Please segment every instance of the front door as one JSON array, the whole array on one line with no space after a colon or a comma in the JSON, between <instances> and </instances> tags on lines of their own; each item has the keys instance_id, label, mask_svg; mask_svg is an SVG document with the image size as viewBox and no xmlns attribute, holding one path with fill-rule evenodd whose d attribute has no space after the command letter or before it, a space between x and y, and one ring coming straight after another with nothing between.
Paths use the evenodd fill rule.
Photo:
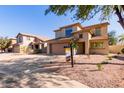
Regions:
<instances>
[{"instance_id":1,"label":"front door","mask_svg":"<svg viewBox=\"0 0 124 93\"><path fill-rule=\"evenodd\" d=\"M85 42L80 42L82 43L78 43L77 55L78 54L85 54Z\"/></svg>"}]
</instances>

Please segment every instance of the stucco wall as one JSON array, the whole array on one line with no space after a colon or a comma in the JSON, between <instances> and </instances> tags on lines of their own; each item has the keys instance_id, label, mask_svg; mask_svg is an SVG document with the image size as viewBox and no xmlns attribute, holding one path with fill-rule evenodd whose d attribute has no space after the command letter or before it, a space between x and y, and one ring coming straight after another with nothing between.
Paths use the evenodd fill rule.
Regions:
<instances>
[{"instance_id":1,"label":"stucco wall","mask_svg":"<svg viewBox=\"0 0 124 93\"><path fill-rule=\"evenodd\" d=\"M55 32L55 38L64 37L65 37L65 29L67 28L63 28L63 29L58 30L60 31ZM82 29L78 26L72 26L73 31L77 31ZM69 26L69 28L70 28L70 27Z\"/></svg>"},{"instance_id":2,"label":"stucco wall","mask_svg":"<svg viewBox=\"0 0 124 93\"><path fill-rule=\"evenodd\" d=\"M73 31L77 31L82 29L78 26L73 26Z\"/></svg>"},{"instance_id":3,"label":"stucco wall","mask_svg":"<svg viewBox=\"0 0 124 93\"><path fill-rule=\"evenodd\" d=\"M55 32L55 38L64 37L65 37L65 29L61 29L60 31Z\"/></svg>"},{"instance_id":4,"label":"stucco wall","mask_svg":"<svg viewBox=\"0 0 124 93\"><path fill-rule=\"evenodd\" d=\"M91 48L90 46L90 53L97 54L108 54L109 53L109 49L108 40L93 40L95 41L90 41L90 43L93 42L103 42L103 48Z\"/></svg>"},{"instance_id":5,"label":"stucco wall","mask_svg":"<svg viewBox=\"0 0 124 93\"><path fill-rule=\"evenodd\" d=\"M11 45L15 44L16 43L16 39L11 39Z\"/></svg>"},{"instance_id":6,"label":"stucco wall","mask_svg":"<svg viewBox=\"0 0 124 93\"><path fill-rule=\"evenodd\" d=\"M28 46L31 42L33 42L35 38L31 37L30 36L30 40L27 39L27 36L23 36L23 44L24 46Z\"/></svg>"},{"instance_id":7,"label":"stucco wall","mask_svg":"<svg viewBox=\"0 0 124 93\"><path fill-rule=\"evenodd\" d=\"M16 53L20 53L20 46L14 46L13 48L13 52Z\"/></svg>"},{"instance_id":8,"label":"stucco wall","mask_svg":"<svg viewBox=\"0 0 124 93\"><path fill-rule=\"evenodd\" d=\"M83 40L83 41L87 39L88 39L88 33L86 32L82 32L84 31L76 33L74 35L75 38L79 38L79 34L83 34L83 38L80 39L80 41Z\"/></svg>"},{"instance_id":9,"label":"stucco wall","mask_svg":"<svg viewBox=\"0 0 124 93\"><path fill-rule=\"evenodd\" d=\"M111 45L113 46L109 46L109 52L112 53L119 53L120 52L121 54L121 49L124 48L124 45Z\"/></svg>"},{"instance_id":10,"label":"stucco wall","mask_svg":"<svg viewBox=\"0 0 124 93\"><path fill-rule=\"evenodd\" d=\"M101 30L101 36L105 36L109 34L107 34L108 32L107 33L108 29L107 30L108 26L106 25L104 26L102 26L92 27L91 32L95 32L95 28L100 28Z\"/></svg>"}]
</instances>

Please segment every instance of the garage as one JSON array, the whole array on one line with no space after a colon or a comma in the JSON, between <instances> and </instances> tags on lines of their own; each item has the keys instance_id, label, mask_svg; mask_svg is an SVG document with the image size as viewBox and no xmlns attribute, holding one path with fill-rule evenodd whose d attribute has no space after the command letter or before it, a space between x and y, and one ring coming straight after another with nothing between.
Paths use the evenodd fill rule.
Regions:
<instances>
[{"instance_id":1,"label":"garage","mask_svg":"<svg viewBox=\"0 0 124 93\"><path fill-rule=\"evenodd\" d=\"M50 53L52 54L61 55L65 54L64 46L67 46L69 44L67 43L59 43L57 44L51 44L50 47Z\"/></svg>"}]
</instances>

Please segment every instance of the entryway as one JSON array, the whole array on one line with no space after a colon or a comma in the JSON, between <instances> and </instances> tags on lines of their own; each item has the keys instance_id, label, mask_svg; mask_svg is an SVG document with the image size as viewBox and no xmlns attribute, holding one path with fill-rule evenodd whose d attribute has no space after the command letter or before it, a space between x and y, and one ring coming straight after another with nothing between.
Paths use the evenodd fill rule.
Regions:
<instances>
[{"instance_id":1,"label":"entryway","mask_svg":"<svg viewBox=\"0 0 124 93\"><path fill-rule=\"evenodd\" d=\"M78 54L85 54L85 42L80 42L82 43L78 43L77 55Z\"/></svg>"}]
</instances>

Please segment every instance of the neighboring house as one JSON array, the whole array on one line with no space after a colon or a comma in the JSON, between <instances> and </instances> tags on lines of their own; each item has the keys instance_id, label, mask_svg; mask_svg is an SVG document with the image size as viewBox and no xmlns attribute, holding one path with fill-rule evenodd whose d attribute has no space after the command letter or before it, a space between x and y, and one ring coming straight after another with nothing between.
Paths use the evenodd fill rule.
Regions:
<instances>
[{"instance_id":1,"label":"neighboring house","mask_svg":"<svg viewBox=\"0 0 124 93\"><path fill-rule=\"evenodd\" d=\"M107 30L108 32L108 27L109 23L106 22L106 23L97 24L89 26L84 27L79 23L77 23L61 27L53 32L55 32L55 39L48 40L47 43L47 54L65 54L64 46L68 46L72 37L78 40L78 47L77 54L106 54L109 52L108 37Z\"/></svg>"},{"instance_id":2,"label":"neighboring house","mask_svg":"<svg viewBox=\"0 0 124 93\"><path fill-rule=\"evenodd\" d=\"M16 37L16 42L17 42L14 46L14 52L21 53L28 53L41 52L44 53L42 52L46 52L46 48L47 46L45 42L47 39L48 41L48 38L34 35L27 34L23 33L19 33Z\"/></svg>"},{"instance_id":3,"label":"neighboring house","mask_svg":"<svg viewBox=\"0 0 124 93\"><path fill-rule=\"evenodd\" d=\"M14 52L13 47L16 43L16 38L10 38L10 45L7 49L6 52L13 52L13 50Z\"/></svg>"}]
</instances>

